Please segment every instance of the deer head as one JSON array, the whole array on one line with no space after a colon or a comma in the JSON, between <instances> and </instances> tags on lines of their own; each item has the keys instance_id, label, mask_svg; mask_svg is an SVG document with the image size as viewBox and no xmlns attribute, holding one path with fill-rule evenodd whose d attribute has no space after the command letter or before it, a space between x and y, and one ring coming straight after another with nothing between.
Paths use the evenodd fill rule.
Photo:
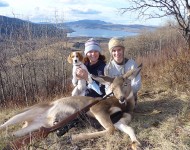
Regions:
<instances>
[{"instance_id":1,"label":"deer head","mask_svg":"<svg viewBox=\"0 0 190 150\"><path fill-rule=\"evenodd\" d=\"M141 63L138 67L131 70L127 72L123 75L118 77L113 78L106 76L96 76L92 75L92 77L95 81L96 80L102 84L107 85L109 84L110 86L110 88L114 95L119 101L122 104L127 102L127 98L128 99L133 96L133 91L131 85L131 80L132 80L140 73L142 66L142 64Z\"/></svg>"}]
</instances>

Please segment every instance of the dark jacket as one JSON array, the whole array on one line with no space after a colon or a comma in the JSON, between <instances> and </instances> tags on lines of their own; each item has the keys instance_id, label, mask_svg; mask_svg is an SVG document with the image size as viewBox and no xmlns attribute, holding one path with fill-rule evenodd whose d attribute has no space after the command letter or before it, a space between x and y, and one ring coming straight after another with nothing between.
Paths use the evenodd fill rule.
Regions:
<instances>
[{"instance_id":1,"label":"dark jacket","mask_svg":"<svg viewBox=\"0 0 190 150\"><path fill-rule=\"evenodd\" d=\"M90 74L97 75L95 76L104 75L104 68L106 64L104 61L100 60L95 64L94 65L90 65L90 63L86 62L88 63L85 63L86 66ZM93 90L91 89L87 89L85 93L85 96L96 97L103 97L105 94L105 86L100 84L99 82L95 81L99 86L100 87L100 91L104 94L100 95Z\"/></svg>"}]
</instances>

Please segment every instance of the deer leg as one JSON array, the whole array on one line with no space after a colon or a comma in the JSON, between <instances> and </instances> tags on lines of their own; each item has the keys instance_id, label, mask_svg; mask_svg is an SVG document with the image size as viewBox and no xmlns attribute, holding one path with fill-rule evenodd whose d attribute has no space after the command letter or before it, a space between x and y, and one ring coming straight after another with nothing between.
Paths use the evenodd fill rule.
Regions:
<instances>
[{"instance_id":1,"label":"deer leg","mask_svg":"<svg viewBox=\"0 0 190 150\"><path fill-rule=\"evenodd\" d=\"M28 126L17 131L13 133L13 136L19 137L22 136L26 135L26 134L34 131L38 129L43 126L46 126L42 123L36 122L31 122Z\"/></svg>"},{"instance_id":2,"label":"deer leg","mask_svg":"<svg viewBox=\"0 0 190 150\"><path fill-rule=\"evenodd\" d=\"M102 131L90 133L83 133L75 135L72 135L71 138L72 142L76 142L89 139L96 138L102 136L103 136L109 131L106 130L104 130Z\"/></svg>"},{"instance_id":3,"label":"deer leg","mask_svg":"<svg viewBox=\"0 0 190 150\"><path fill-rule=\"evenodd\" d=\"M89 133L82 133L77 135L73 135L71 136L72 142L73 142L89 139L98 137L103 136L107 133L113 134L115 130L115 128L110 118L109 113L104 112L106 111L102 112L103 111L96 113L94 113L92 109L90 110L94 115L95 117L99 122L105 129L105 130L97 132Z\"/></svg>"},{"instance_id":4,"label":"deer leg","mask_svg":"<svg viewBox=\"0 0 190 150\"><path fill-rule=\"evenodd\" d=\"M28 114L28 112L24 112L19 114L18 114L11 118L3 124L1 125L0 126L0 130L11 125L13 125L21 122L28 121L28 118L24 117Z\"/></svg>"},{"instance_id":5,"label":"deer leg","mask_svg":"<svg viewBox=\"0 0 190 150\"><path fill-rule=\"evenodd\" d=\"M137 139L134 131L132 127L128 126L129 122L130 124L131 119L131 115L127 113L124 113L122 118L116 123L114 125L116 128L125 133L128 134L132 142L131 146L133 150L134 149L135 150L135 148L136 148L140 145L141 145L139 141Z\"/></svg>"}]
</instances>

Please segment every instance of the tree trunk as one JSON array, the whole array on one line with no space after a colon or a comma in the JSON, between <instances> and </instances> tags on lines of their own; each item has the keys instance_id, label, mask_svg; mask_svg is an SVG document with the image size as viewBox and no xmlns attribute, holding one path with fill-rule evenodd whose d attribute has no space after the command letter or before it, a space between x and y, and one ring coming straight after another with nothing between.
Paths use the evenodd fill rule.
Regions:
<instances>
[{"instance_id":1,"label":"tree trunk","mask_svg":"<svg viewBox=\"0 0 190 150\"><path fill-rule=\"evenodd\" d=\"M2 97L1 104L4 104L5 102L5 93L3 81L2 76L1 70L0 72L0 79L1 89L1 93Z\"/></svg>"},{"instance_id":2,"label":"tree trunk","mask_svg":"<svg viewBox=\"0 0 190 150\"><path fill-rule=\"evenodd\" d=\"M188 44L188 50L190 53L190 35L188 38L188 42L187 40Z\"/></svg>"},{"instance_id":3,"label":"tree trunk","mask_svg":"<svg viewBox=\"0 0 190 150\"><path fill-rule=\"evenodd\" d=\"M20 65L21 71L21 76L22 82L24 93L26 104L28 107L28 100L26 86L25 78L24 69L24 65L22 64Z\"/></svg>"}]
</instances>

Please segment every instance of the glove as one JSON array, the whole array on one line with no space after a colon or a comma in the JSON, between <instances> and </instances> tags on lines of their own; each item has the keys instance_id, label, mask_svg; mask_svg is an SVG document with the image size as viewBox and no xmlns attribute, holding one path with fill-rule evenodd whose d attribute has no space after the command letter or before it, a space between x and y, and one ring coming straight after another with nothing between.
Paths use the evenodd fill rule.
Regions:
<instances>
[{"instance_id":1,"label":"glove","mask_svg":"<svg viewBox=\"0 0 190 150\"><path fill-rule=\"evenodd\" d=\"M101 93L100 88L94 80L93 82L88 84L88 88L90 88L94 90L94 91L100 95L102 95L102 91Z\"/></svg>"}]
</instances>

